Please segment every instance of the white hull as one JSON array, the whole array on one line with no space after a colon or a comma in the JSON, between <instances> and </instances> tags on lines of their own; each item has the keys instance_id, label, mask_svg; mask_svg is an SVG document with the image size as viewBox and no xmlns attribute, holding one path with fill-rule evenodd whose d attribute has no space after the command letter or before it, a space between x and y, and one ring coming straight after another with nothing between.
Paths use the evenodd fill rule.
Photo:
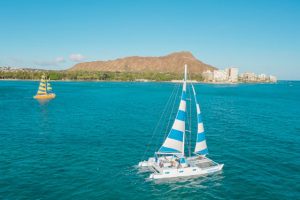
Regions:
<instances>
[{"instance_id":1,"label":"white hull","mask_svg":"<svg viewBox=\"0 0 300 200\"><path fill-rule=\"evenodd\" d=\"M150 171L154 172L150 174L149 178L152 179L176 178L181 177L199 176L214 173L222 170L222 169L224 165L222 164L215 163L215 162L205 157L193 157L187 158L188 162L187 166L183 167L179 166L173 166L174 162L173 163L172 157L166 157L156 162L154 158L149 158L149 160L147 161L143 161L139 163L139 167L146 168ZM165 161L168 160L163 165L158 163L161 161ZM165 160L163 159L168 158Z\"/></svg>"}]
</instances>

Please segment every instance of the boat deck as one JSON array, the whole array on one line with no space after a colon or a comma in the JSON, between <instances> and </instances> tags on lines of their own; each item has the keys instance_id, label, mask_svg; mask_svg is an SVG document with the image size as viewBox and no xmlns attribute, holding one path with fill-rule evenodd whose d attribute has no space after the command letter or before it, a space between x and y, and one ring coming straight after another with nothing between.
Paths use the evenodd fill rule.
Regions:
<instances>
[{"instance_id":1,"label":"boat deck","mask_svg":"<svg viewBox=\"0 0 300 200\"><path fill-rule=\"evenodd\" d=\"M183 168L196 168L205 169L213 167L218 165L219 164L206 157L196 156L195 157L191 157L187 159L187 165L186 167L182 167L176 160L172 159L169 157L164 157L160 158L161 163L160 164L158 163L152 162L152 164L148 166L148 168L152 173L157 174L163 173L163 171L168 170L177 170Z\"/></svg>"},{"instance_id":2,"label":"boat deck","mask_svg":"<svg viewBox=\"0 0 300 200\"><path fill-rule=\"evenodd\" d=\"M191 166L195 166L203 169L206 168L207 168L218 165L219 164L210 159L206 157L192 157L188 159L188 161Z\"/></svg>"}]
</instances>

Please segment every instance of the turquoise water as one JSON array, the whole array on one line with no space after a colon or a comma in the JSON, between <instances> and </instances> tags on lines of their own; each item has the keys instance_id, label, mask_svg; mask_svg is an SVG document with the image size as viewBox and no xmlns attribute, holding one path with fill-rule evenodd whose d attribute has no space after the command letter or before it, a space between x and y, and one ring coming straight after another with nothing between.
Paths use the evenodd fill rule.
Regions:
<instances>
[{"instance_id":1,"label":"turquoise water","mask_svg":"<svg viewBox=\"0 0 300 200\"><path fill-rule=\"evenodd\" d=\"M23 81L0 81L0 199L118 199L290 199L300 199L300 82L280 82L276 84L212 85L197 84L196 88L202 108L210 157L225 165L222 173L194 179L185 179L156 182L146 180L149 174L140 173L135 166L142 158L163 109L176 84L168 83L115 83L93 82L53 82L53 87L58 97L47 104L42 105L32 98L38 87L38 82ZM145 156L151 156L163 139L164 133L158 131Z\"/></svg>"}]
</instances>

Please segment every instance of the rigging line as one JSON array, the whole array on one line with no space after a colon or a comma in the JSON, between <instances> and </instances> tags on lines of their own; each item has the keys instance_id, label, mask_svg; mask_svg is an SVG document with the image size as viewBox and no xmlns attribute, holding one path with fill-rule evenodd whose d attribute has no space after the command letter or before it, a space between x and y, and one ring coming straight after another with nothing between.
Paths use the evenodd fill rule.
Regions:
<instances>
[{"instance_id":1,"label":"rigging line","mask_svg":"<svg viewBox=\"0 0 300 200\"><path fill-rule=\"evenodd\" d=\"M143 159L146 153L147 153L150 147L150 145L152 142L155 134L157 134L158 129L161 123L161 121L164 117L167 109L168 108L172 98L174 92L176 88L177 87L174 87L170 96L165 106L158 122L153 132L151 139L147 145L147 148L145 152L144 151Z\"/></svg>"},{"instance_id":2,"label":"rigging line","mask_svg":"<svg viewBox=\"0 0 300 200\"><path fill-rule=\"evenodd\" d=\"M189 108L187 108L187 124L189 135L187 135L186 140L187 145L188 149L188 155L191 156L191 152L192 138L191 140L192 132L192 121L191 123L192 119L192 102L191 85L192 84L191 82L188 88L189 98L190 102L189 100ZM191 81L190 73L188 71L188 79Z\"/></svg>"},{"instance_id":3,"label":"rigging line","mask_svg":"<svg viewBox=\"0 0 300 200\"><path fill-rule=\"evenodd\" d=\"M184 149L187 145L188 147L188 139L187 141L188 135L188 131L189 133L188 126L189 111L188 109L189 97L190 99L188 91L188 85L187 83L186 90L186 118L185 125L186 123L185 130L185 135L184 139L185 141L185 145Z\"/></svg>"},{"instance_id":4,"label":"rigging line","mask_svg":"<svg viewBox=\"0 0 300 200\"><path fill-rule=\"evenodd\" d=\"M149 149L150 145L153 140L155 134L159 126L161 120L164 115L165 112L167 107L168 107L169 102L170 104L171 97L172 97L174 92L176 88L176 86L175 86L172 91L172 93L168 100L166 105L165 106L158 122L152 133L151 139L150 140L147 145L146 150L145 150L141 160L144 158Z\"/></svg>"},{"instance_id":5,"label":"rigging line","mask_svg":"<svg viewBox=\"0 0 300 200\"><path fill-rule=\"evenodd\" d=\"M170 127L171 118L174 111L176 100L176 96L177 98L179 90L180 86L179 88L180 85L178 84L177 90L173 103L169 117L167 126L166 127L165 133L164 136L164 140L166 137L166 135L168 131L170 129L169 125Z\"/></svg>"},{"instance_id":6,"label":"rigging line","mask_svg":"<svg viewBox=\"0 0 300 200\"><path fill-rule=\"evenodd\" d=\"M192 112L191 105L192 105L191 86L189 86L189 90L190 98L191 99L189 103L189 119L188 124L190 133L189 131L189 143L188 141L189 147L189 156L191 156L191 139L192 131L191 127L192 121L191 123L192 117Z\"/></svg>"},{"instance_id":7,"label":"rigging line","mask_svg":"<svg viewBox=\"0 0 300 200\"><path fill-rule=\"evenodd\" d=\"M189 120L191 117L191 112L190 110L192 109L188 109L188 106L187 109L187 120L186 120L188 132L187 130L186 133L185 141L187 145L185 145L189 148L187 148L188 152L188 155L190 155L191 143L191 139L190 141L191 135L191 124ZM188 90L187 94L189 95L189 106L191 106L191 95L190 88L187 84L187 89L188 87L187 92Z\"/></svg>"},{"instance_id":8,"label":"rigging line","mask_svg":"<svg viewBox=\"0 0 300 200\"><path fill-rule=\"evenodd\" d=\"M195 103L195 106L197 106L197 103L200 107L198 100L197 102L197 97L195 89L194 84L191 83L191 85L193 90L193 94L194 98L193 99ZM198 114L196 114L196 123L197 121L196 125L197 123L196 132L196 140L197 140L198 134ZM197 141L195 141L195 146L197 142ZM196 111L197 113L197 109L196 107ZM195 152L195 149L194 150Z\"/></svg>"},{"instance_id":9,"label":"rigging line","mask_svg":"<svg viewBox=\"0 0 300 200\"><path fill-rule=\"evenodd\" d=\"M180 88L180 84L177 84L176 86L176 90L174 91L176 91L173 95L170 102L171 105L168 106L168 108L172 105L172 108L170 113L169 115L171 119L172 114L174 110L174 107L178 93ZM168 129L171 120L170 118L169 121L167 128L166 126L166 133L165 131L163 139L165 139L167 135L167 132L169 128ZM160 137L157 137L157 139L155 143L155 146L159 146L158 144L160 140ZM162 127L160 132L163 132L163 127ZM168 112L166 112L166 116L164 117L167 117ZM173 106L172 103L172 101L173 102Z\"/></svg>"},{"instance_id":10,"label":"rigging line","mask_svg":"<svg viewBox=\"0 0 300 200\"><path fill-rule=\"evenodd\" d=\"M180 84L178 84L177 83L176 88L171 99L170 100L170 105L168 105L167 110L165 113L164 119L165 118L167 118L168 114L169 116L173 116L172 115L174 108L174 104L175 104L178 93L178 92L180 88ZM157 137L155 144L155 146L159 147L161 145L158 145L161 139L160 137ZM166 128L166 132L164 134L163 141L166 138L167 134L168 127L170 123L168 123L168 126ZM163 129L164 129L162 125L161 128L159 132L162 133L163 133ZM172 106L172 108L169 114L168 112L169 111ZM169 122L171 121L169 118ZM172 104L173 101L173 106ZM162 123L163 125L163 122Z\"/></svg>"}]
</instances>

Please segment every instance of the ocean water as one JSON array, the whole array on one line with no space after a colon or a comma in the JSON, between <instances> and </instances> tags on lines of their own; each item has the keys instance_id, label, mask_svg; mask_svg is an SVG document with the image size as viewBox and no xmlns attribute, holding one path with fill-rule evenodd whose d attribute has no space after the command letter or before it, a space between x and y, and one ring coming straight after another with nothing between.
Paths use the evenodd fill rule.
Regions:
<instances>
[{"instance_id":1,"label":"ocean water","mask_svg":"<svg viewBox=\"0 0 300 200\"><path fill-rule=\"evenodd\" d=\"M141 159L151 156L163 140L165 132L163 128L169 123L168 119L162 120L161 131L156 131L152 140L153 131L173 90L178 85L169 83L59 82L52 83L57 98L45 104L41 104L32 98L38 88L38 82L24 81L0 81L0 199L16 200L21 199L65 200L70 199L144 199L295 199L300 199L300 82L291 82L285 81L273 84L208 85L199 83L195 87L201 104L210 158L225 165L222 173L190 179L182 179L162 181L147 181L149 174L141 173L136 166Z\"/></svg>"}]
</instances>

